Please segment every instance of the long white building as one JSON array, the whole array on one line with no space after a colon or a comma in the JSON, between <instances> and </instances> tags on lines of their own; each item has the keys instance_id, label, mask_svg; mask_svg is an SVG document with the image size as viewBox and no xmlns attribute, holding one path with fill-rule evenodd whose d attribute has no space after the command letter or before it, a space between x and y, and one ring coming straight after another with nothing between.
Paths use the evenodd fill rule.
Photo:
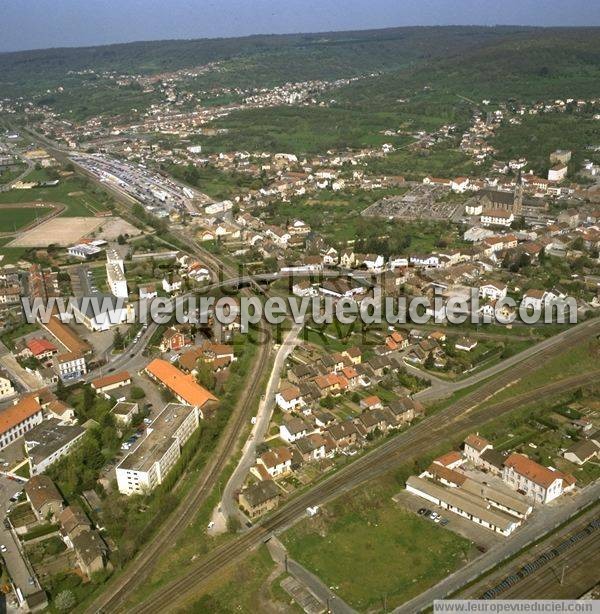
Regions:
<instances>
[{"instance_id":1,"label":"long white building","mask_svg":"<svg viewBox=\"0 0 600 614\"><path fill-rule=\"evenodd\" d=\"M126 456L116 469L117 482L119 491L125 495L145 494L151 491L162 482L180 457L181 449L199 425L200 415L198 407L173 403L169 403L147 429L147 435L132 452Z\"/></svg>"},{"instance_id":2,"label":"long white building","mask_svg":"<svg viewBox=\"0 0 600 614\"><path fill-rule=\"evenodd\" d=\"M119 298L128 298L128 291L124 268L124 260L113 250L109 250L107 253L107 264L106 262L107 280L108 284L113 295Z\"/></svg>"}]
</instances>

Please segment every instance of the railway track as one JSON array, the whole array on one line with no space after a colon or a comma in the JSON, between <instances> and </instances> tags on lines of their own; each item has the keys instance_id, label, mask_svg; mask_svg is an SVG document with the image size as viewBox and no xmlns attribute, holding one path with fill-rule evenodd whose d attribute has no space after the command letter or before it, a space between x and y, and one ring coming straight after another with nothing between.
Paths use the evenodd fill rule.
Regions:
<instances>
[{"instance_id":1,"label":"railway track","mask_svg":"<svg viewBox=\"0 0 600 614\"><path fill-rule=\"evenodd\" d=\"M562 554L557 556L539 569L506 589L497 595L498 599L553 598L559 598L561 592L568 589L568 575L564 574L567 583L561 584L562 571L573 573L581 569L584 565L597 570L600 562L600 530L597 529L584 539L576 544ZM596 577L592 584L596 583L598 578ZM580 595L572 595L576 598Z\"/></svg>"},{"instance_id":2,"label":"railway track","mask_svg":"<svg viewBox=\"0 0 600 614\"><path fill-rule=\"evenodd\" d=\"M600 370L558 381L522 394L502 402L491 404L483 410L477 410L478 405L492 397L494 392L501 390L516 379L516 375L526 373L542 365L549 356L556 353L556 348L550 348L500 374L494 381L483 384L481 388L384 443L324 480L305 493L292 500L270 516L231 542L215 550L193 565L185 575L171 582L160 591L151 595L147 601L129 608L128 612L147 613L171 607L198 592L203 583L224 569L240 561L269 537L286 529L303 516L307 507L325 503L358 486L385 473L397 465L410 462L418 458L422 450L429 449L448 439L450 433L459 436L462 432L480 427L488 421L521 406L545 398L551 398L586 385L597 383ZM563 351L580 344L598 329L598 321L578 331L564 342Z\"/></svg>"}]
</instances>

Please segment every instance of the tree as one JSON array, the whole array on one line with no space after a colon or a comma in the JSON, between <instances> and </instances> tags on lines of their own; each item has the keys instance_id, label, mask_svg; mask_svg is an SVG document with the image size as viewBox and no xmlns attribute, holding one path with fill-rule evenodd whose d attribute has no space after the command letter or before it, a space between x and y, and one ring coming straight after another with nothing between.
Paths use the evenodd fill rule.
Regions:
<instances>
[{"instance_id":1,"label":"tree","mask_svg":"<svg viewBox=\"0 0 600 614\"><path fill-rule=\"evenodd\" d=\"M54 601L54 605L57 610L62 611L68 611L72 609L76 604L76 600L74 595L72 591L68 590L64 590L58 593Z\"/></svg>"},{"instance_id":2,"label":"tree","mask_svg":"<svg viewBox=\"0 0 600 614\"><path fill-rule=\"evenodd\" d=\"M137 400L141 399L145 397L145 393L143 389L141 388L136 386L131 389L131 393L130 395L131 399L136 400Z\"/></svg>"},{"instance_id":3,"label":"tree","mask_svg":"<svg viewBox=\"0 0 600 614\"><path fill-rule=\"evenodd\" d=\"M118 244L120 245L124 245L126 242L126 238L121 234L120 234L117 239Z\"/></svg>"},{"instance_id":4,"label":"tree","mask_svg":"<svg viewBox=\"0 0 600 614\"><path fill-rule=\"evenodd\" d=\"M86 411L90 408L92 408L94 404L96 396L94 390L88 385L84 387L83 402L83 406Z\"/></svg>"},{"instance_id":5,"label":"tree","mask_svg":"<svg viewBox=\"0 0 600 614\"><path fill-rule=\"evenodd\" d=\"M125 342L124 338L119 328L117 328L114 333L113 342L113 346L115 350L121 350L124 348Z\"/></svg>"},{"instance_id":6,"label":"tree","mask_svg":"<svg viewBox=\"0 0 600 614\"><path fill-rule=\"evenodd\" d=\"M435 358L434 360L433 352L429 352L429 353L424 363L424 367L429 370L430 369L432 369L435 365Z\"/></svg>"},{"instance_id":7,"label":"tree","mask_svg":"<svg viewBox=\"0 0 600 614\"><path fill-rule=\"evenodd\" d=\"M56 396L59 400L66 401L66 400L68 396L68 391L61 378L59 378L56 386L55 393Z\"/></svg>"}]
</instances>

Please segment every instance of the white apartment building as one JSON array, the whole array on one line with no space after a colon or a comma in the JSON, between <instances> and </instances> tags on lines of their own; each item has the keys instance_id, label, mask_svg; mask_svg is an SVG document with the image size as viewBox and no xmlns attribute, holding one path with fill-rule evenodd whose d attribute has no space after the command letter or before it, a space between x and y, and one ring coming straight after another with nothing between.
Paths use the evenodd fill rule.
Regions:
<instances>
[{"instance_id":1,"label":"white apartment building","mask_svg":"<svg viewBox=\"0 0 600 614\"><path fill-rule=\"evenodd\" d=\"M42 408L36 395L28 395L18 400L11 406L2 411L0 415L0 449L2 449L17 439L21 437L35 426L41 423L43 419L43 415Z\"/></svg>"},{"instance_id":2,"label":"white apartment building","mask_svg":"<svg viewBox=\"0 0 600 614\"><path fill-rule=\"evenodd\" d=\"M179 458L183 446L198 427L200 418L198 407L173 403L169 403L147 429L146 437L123 460L116 468L117 484L120 492L127 495L140 494L146 494L162 483Z\"/></svg>"},{"instance_id":3,"label":"white apartment building","mask_svg":"<svg viewBox=\"0 0 600 614\"><path fill-rule=\"evenodd\" d=\"M128 293L127 282L124 270L124 260L113 250L107 251L107 261L106 265L107 277L107 281L112 294L116 297L121 298L128 298Z\"/></svg>"}]
</instances>

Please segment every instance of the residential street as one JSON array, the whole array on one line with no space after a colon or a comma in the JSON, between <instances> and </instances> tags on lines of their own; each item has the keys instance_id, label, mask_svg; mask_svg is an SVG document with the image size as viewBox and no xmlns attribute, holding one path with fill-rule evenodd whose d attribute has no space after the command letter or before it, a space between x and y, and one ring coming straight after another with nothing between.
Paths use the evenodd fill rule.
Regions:
<instances>
[{"instance_id":1,"label":"residential street","mask_svg":"<svg viewBox=\"0 0 600 614\"><path fill-rule=\"evenodd\" d=\"M298 336L303 328L303 324L294 324L288 333L277 351L267 386L265 394L259 406L255 424L242 452L242 456L235 470L224 488L220 505L214 510L212 520L215 524L211 530L212 535L227 530L227 519L241 515L235 500L235 494L242 486L245 478L256 459L256 447L264 441L275 406L274 398L278 388L281 372L287 358L299 341Z\"/></svg>"}]
</instances>

